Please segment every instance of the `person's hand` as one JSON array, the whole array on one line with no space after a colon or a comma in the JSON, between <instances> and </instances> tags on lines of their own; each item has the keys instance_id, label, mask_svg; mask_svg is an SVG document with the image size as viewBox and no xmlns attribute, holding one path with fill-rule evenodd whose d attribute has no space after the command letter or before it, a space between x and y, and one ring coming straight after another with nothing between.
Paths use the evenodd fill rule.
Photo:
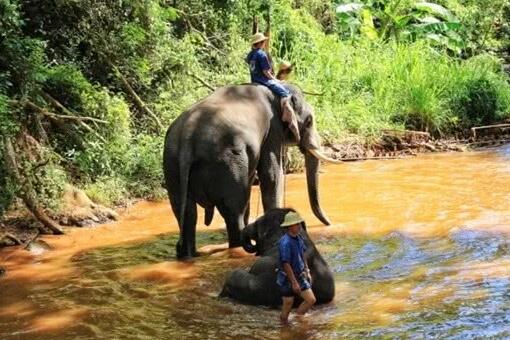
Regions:
<instances>
[{"instance_id":1,"label":"person's hand","mask_svg":"<svg viewBox=\"0 0 510 340\"><path fill-rule=\"evenodd\" d=\"M310 284L311 286L312 284L312 278L311 274L309 270L306 271L306 276Z\"/></svg>"},{"instance_id":2,"label":"person's hand","mask_svg":"<svg viewBox=\"0 0 510 340\"><path fill-rule=\"evenodd\" d=\"M295 292L293 293L299 294L301 291L299 284L295 281L292 284L292 290Z\"/></svg>"}]
</instances>

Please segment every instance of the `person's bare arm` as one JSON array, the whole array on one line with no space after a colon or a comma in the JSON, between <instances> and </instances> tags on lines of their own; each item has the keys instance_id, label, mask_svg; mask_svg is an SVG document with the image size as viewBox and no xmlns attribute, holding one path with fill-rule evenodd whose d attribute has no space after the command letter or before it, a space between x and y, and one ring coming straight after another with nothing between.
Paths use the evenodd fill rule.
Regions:
<instances>
[{"instance_id":1,"label":"person's bare arm","mask_svg":"<svg viewBox=\"0 0 510 340\"><path fill-rule=\"evenodd\" d=\"M277 80L278 82L278 80L272 73L269 69L267 70L263 70L264 75L268 78L272 80Z\"/></svg>"},{"instance_id":2,"label":"person's bare arm","mask_svg":"<svg viewBox=\"0 0 510 340\"><path fill-rule=\"evenodd\" d=\"M283 269L287 276L290 281L292 288L295 293L299 294L301 290L296 278L295 277L291 267L289 263L285 262L283 264Z\"/></svg>"}]
</instances>

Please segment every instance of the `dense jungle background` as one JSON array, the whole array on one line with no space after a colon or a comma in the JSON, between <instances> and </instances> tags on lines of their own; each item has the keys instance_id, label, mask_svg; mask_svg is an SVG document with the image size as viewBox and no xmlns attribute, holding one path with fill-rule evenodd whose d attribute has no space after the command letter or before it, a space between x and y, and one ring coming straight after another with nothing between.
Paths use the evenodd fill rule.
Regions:
<instances>
[{"instance_id":1,"label":"dense jungle background","mask_svg":"<svg viewBox=\"0 0 510 340\"><path fill-rule=\"evenodd\" d=\"M275 63L287 60L295 65L292 81L309 94L308 99L316 111L319 129L325 141L335 142L352 133L369 142L387 129L427 131L437 138L462 135L471 126L500 122L510 117L510 84L505 69L505 59L510 49L510 6L507 0L443 0L432 3L407 0L366 0L357 2L316 0L227 0L223 1L205 0L51 0L0 0L0 216L13 207L25 205L51 229L51 221L45 218L59 213L63 191L67 183L83 189L93 201L110 207L134 198L163 198L161 152L165 132L172 120L190 105L222 85L249 82L249 74L244 58L250 49L249 42L255 17L261 31L266 31L270 22L271 43L270 50Z\"/></svg>"}]
</instances>

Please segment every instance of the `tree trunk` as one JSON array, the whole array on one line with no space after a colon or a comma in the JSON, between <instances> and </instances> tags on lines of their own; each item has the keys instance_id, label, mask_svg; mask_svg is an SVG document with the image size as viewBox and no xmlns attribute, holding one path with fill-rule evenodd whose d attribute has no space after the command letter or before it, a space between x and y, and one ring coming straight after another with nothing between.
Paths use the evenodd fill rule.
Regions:
<instances>
[{"instance_id":1,"label":"tree trunk","mask_svg":"<svg viewBox=\"0 0 510 340\"><path fill-rule=\"evenodd\" d=\"M36 198L36 194L28 178L23 180L19 172L16 158L16 154L10 137L4 136L3 138L5 162L8 170L11 175L21 187L21 190L19 194L29 211L46 227L50 229L55 234L62 234L64 233L60 225L50 218L39 205Z\"/></svg>"}]
</instances>

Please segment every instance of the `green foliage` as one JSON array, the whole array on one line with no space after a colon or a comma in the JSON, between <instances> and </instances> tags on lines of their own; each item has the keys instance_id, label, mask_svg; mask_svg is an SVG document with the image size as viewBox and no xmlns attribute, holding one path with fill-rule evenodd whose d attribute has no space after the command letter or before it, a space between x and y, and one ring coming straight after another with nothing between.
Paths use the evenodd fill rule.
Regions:
<instances>
[{"instance_id":1,"label":"green foliage","mask_svg":"<svg viewBox=\"0 0 510 340\"><path fill-rule=\"evenodd\" d=\"M0 217L2 217L4 213L8 208L12 202L15 196L16 188L9 175L5 162L3 153L4 147L2 139L0 139Z\"/></svg>"},{"instance_id":2,"label":"green foliage","mask_svg":"<svg viewBox=\"0 0 510 340\"><path fill-rule=\"evenodd\" d=\"M367 1L363 4L359 3L348 3L339 5L336 9L340 34L352 38L357 37L359 33L372 40L378 39L385 40L392 38L399 42L406 41L411 42L421 39L428 40L432 43L459 54L464 46L462 39L458 33L462 26L458 19L446 8L436 3L394 0L379 1Z\"/></svg>"},{"instance_id":3,"label":"green foliage","mask_svg":"<svg viewBox=\"0 0 510 340\"><path fill-rule=\"evenodd\" d=\"M72 64L65 64L61 65L57 65L48 69L45 80L43 84L43 89L66 107L71 108L78 112L86 112L90 116L89 106L97 104L99 98L95 98L95 90L93 85L87 79L78 67ZM101 117L99 114L97 117Z\"/></svg>"},{"instance_id":4,"label":"green foliage","mask_svg":"<svg viewBox=\"0 0 510 340\"><path fill-rule=\"evenodd\" d=\"M116 205L125 203L129 194L127 190L127 183L123 178L119 177L99 177L101 178L96 178L94 182L87 184L85 184L84 189L85 192L89 197L93 201L103 205L108 206Z\"/></svg>"},{"instance_id":5,"label":"green foliage","mask_svg":"<svg viewBox=\"0 0 510 340\"><path fill-rule=\"evenodd\" d=\"M479 78L472 80L466 84L466 97L461 102L460 112L466 116L466 121L473 125L488 124L497 120L497 91L493 83L491 83L489 79Z\"/></svg>"},{"instance_id":6,"label":"green foliage","mask_svg":"<svg viewBox=\"0 0 510 340\"><path fill-rule=\"evenodd\" d=\"M508 17L505 18L505 14L510 10L510 3L506 0L443 0L443 4L452 10L463 24L463 28L461 34L465 47L464 55L469 56L473 56L486 51L501 49L505 49L505 44L508 44L508 34L505 39L503 35L502 29L504 25L508 25Z\"/></svg>"},{"instance_id":7,"label":"green foliage","mask_svg":"<svg viewBox=\"0 0 510 340\"><path fill-rule=\"evenodd\" d=\"M16 188L11 178L5 163L4 150L4 138L2 137L8 136L15 132L17 128L9 112L9 108L7 102L7 97L0 93L0 218L10 205L15 196Z\"/></svg>"},{"instance_id":8,"label":"green foliage","mask_svg":"<svg viewBox=\"0 0 510 340\"><path fill-rule=\"evenodd\" d=\"M487 55L482 55L471 59L466 63L466 67L456 79L454 86L455 91L450 91L451 105L456 116L460 126L467 128L476 125L482 125L494 123L509 116L510 106L510 91L508 91L508 77L502 73L500 62L496 59Z\"/></svg>"},{"instance_id":9,"label":"green foliage","mask_svg":"<svg viewBox=\"0 0 510 340\"><path fill-rule=\"evenodd\" d=\"M56 212L61 208L61 202L60 200L63 194L65 185L68 182L67 175L62 168L52 163L50 163L43 167L34 168L33 164L26 164L24 175L34 179L32 184L35 191L40 202L44 202L45 208Z\"/></svg>"},{"instance_id":10,"label":"green foliage","mask_svg":"<svg viewBox=\"0 0 510 340\"><path fill-rule=\"evenodd\" d=\"M14 134L18 128L16 121L12 114L11 109L8 103L8 97L2 94L0 90L0 136L5 136Z\"/></svg>"},{"instance_id":11,"label":"green foliage","mask_svg":"<svg viewBox=\"0 0 510 340\"><path fill-rule=\"evenodd\" d=\"M133 141L135 146L130 149L127 156L128 162L125 174L130 181L128 185L131 193L138 197L159 198L164 197L165 193L162 190L161 184L163 180L162 165L162 147L164 142L161 136L139 135Z\"/></svg>"},{"instance_id":12,"label":"green foliage","mask_svg":"<svg viewBox=\"0 0 510 340\"><path fill-rule=\"evenodd\" d=\"M509 11L510 5L506 0L461 1L455 0L438 1L437 3L411 0L365 0L358 2L348 2L344 1L336 7L337 23L337 30L343 38L358 39L364 36L372 40L377 39L386 40L393 37L397 42L415 41L423 38L436 46L447 49L454 54L471 56L482 52L489 48L502 48L502 38L498 42L497 37L501 31L501 23L505 21L504 17L505 11Z\"/></svg>"},{"instance_id":13,"label":"green foliage","mask_svg":"<svg viewBox=\"0 0 510 340\"><path fill-rule=\"evenodd\" d=\"M84 148L71 154L73 160L83 172L88 174L91 179L123 173L123 169L128 160L127 156L131 141L130 120L130 113L127 105L120 97L113 97L105 91L97 90L91 98L87 98L86 107L91 113L97 112L96 116L102 113L107 123L98 131L103 138L99 140L96 134L89 133L85 142Z\"/></svg>"}]
</instances>

